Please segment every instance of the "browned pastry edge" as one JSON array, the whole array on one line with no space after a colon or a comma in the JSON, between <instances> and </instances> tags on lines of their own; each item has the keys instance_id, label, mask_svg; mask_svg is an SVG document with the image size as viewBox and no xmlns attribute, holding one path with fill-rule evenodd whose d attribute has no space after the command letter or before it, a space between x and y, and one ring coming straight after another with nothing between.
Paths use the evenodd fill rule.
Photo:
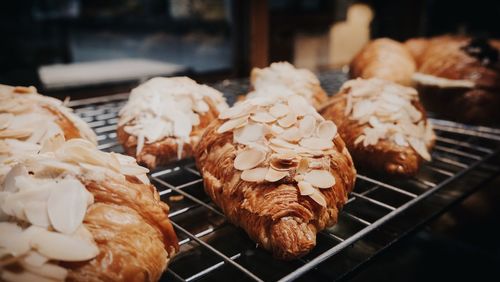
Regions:
<instances>
[{"instance_id":1,"label":"browned pastry edge","mask_svg":"<svg viewBox=\"0 0 500 282\"><path fill-rule=\"evenodd\" d=\"M52 107L47 105L42 107L46 109L47 110L57 118L55 121L59 126L62 130L64 134L65 140L67 140L75 138L82 138L82 137L79 130L71 120L70 120L63 114L58 110Z\"/></svg>"},{"instance_id":2,"label":"browned pastry edge","mask_svg":"<svg viewBox=\"0 0 500 282\"><path fill-rule=\"evenodd\" d=\"M168 262L178 251L178 241L168 217L169 206L160 201L158 193L152 185L142 184L136 177L128 176L124 182L114 180L103 182L87 181L83 180L88 191L94 195L95 203L89 207L83 223L92 234L100 250L99 256L89 261L74 263L64 262L63 266L70 269L68 281L157 281L166 268Z\"/></svg>"},{"instance_id":3,"label":"browned pastry edge","mask_svg":"<svg viewBox=\"0 0 500 282\"><path fill-rule=\"evenodd\" d=\"M337 124L339 133L344 141L356 164L356 167L384 173L395 176L409 177L414 175L418 172L422 159L415 150L408 146L400 146L388 140L381 140L375 145L370 145L365 147L362 143L354 144L355 140L362 134L364 128L368 126L367 124L361 125L355 120L353 120L344 114L346 105L346 93L341 92L333 96L326 106L319 113L326 119L331 120ZM422 119L427 122L425 110L421 104L417 101L411 102L422 114ZM427 148L431 148L434 144L430 144Z\"/></svg>"},{"instance_id":4,"label":"browned pastry edge","mask_svg":"<svg viewBox=\"0 0 500 282\"><path fill-rule=\"evenodd\" d=\"M411 85L412 81L412 76L416 68L415 62L409 51L399 42L386 38L381 38L369 42L351 61L349 70L351 79L360 77L365 79L374 77L383 79L406 85Z\"/></svg>"},{"instance_id":5,"label":"browned pastry edge","mask_svg":"<svg viewBox=\"0 0 500 282\"><path fill-rule=\"evenodd\" d=\"M323 208L307 196L300 196L296 184L292 179L294 174L275 183L266 182L262 183L247 182L240 179L241 172L235 169L233 163L236 152L232 131L221 134L216 133L216 129L223 123L219 120L215 120L209 126L205 132L196 150L196 164L203 177L205 191L232 223L243 228L252 239L265 249L271 251L276 258L287 260L294 259L302 256L309 252L316 244L316 233L336 223L338 218L338 213L347 200L348 194L353 189L355 180L355 170L351 159L341 138L337 135L333 141L338 151L330 158L330 169L337 182L332 189L320 189L327 202L327 208Z\"/></svg>"},{"instance_id":6,"label":"browned pastry edge","mask_svg":"<svg viewBox=\"0 0 500 282\"><path fill-rule=\"evenodd\" d=\"M178 149L177 138L172 137L168 137L153 143L149 144L145 141L142 151L138 154L136 154L137 142L137 137L126 132L124 129L128 124L117 127L117 139L124 149L126 154L135 157L138 163L146 166L150 169L154 169L158 166L165 165L178 159ZM190 141L183 144L181 159L191 157L193 156L194 147L196 146L205 128L212 120L217 118L219 114L214 102L209 98L205 97L204 100L209 106L209 110L206 114L200 115L200 124L192 129L189 140Z\"/></svg>"}]
</instances>

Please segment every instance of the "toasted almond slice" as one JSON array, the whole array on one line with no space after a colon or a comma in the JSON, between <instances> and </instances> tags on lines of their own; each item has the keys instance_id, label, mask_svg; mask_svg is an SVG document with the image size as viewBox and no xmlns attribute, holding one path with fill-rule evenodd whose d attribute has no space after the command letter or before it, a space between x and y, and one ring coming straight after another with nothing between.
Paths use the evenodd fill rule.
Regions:
<instances>
[{"instance_id":1,"label":"toasted almond slice","mask_svg":"<svg viewBox=\"0 0 500 282\"><path fill-rule=\"evenodd\" d=\"M280 118L288 114L289 110L288 106L280 103L273 106L269 109L270 114L274 116L276 118Z\"/></svg>"},{"instance_id":2,"label":"toasted almond slice","mask_svg":"<svg viewBox=\"0 0 500 282\"><path fill-rule=\"evenodd\" d=\"M335 179L334 177L329 171L325 170L319 170L315 169L305 174L304 179L306 181L310 183L315 187L322 188L330 188L335 185Z\"/></svg>"},{"instance_id":3,"label":"toasted almond slice","mask_svg":"<svg viewBox=\"0 0 500 282\"><path fill-rule=\"evenodd\" d=\"M281 153L285 154L290 153L296 153L293 150L279 146L273 144L269 144L269 148L273 151L277 153Z\"/></svg>"},{"instance_id":4,"label":"toasted almond slice","mask_svg":"<svg viewBox=\"0 0 500 282\"><path fill-rule=\"evenodd\" d=\"M417 139L412 137L411 136L408 140L408 141L410 145L424 160L429 161L431 160L431 156L428 151L423 141Z\"/></svg>"},{"instance_id":5,"label":"toasted almond slice","mask_svg":"<svg viewBox=\"0 0 500 282\"><path fill-rule=\"evenodd\" d=\"M295 174L294 178L293 178L297 183L304 180L304 176L300 174Z\"/></svg>"},{"instance_id":6,"label":"toasted almond slice","mask_svg":"<svg viewBox=\"0 0 500 282\"><path fill-rule=\"evenodd\" d=\"M297 145L293 144L278 138L272 138L270 141L270 143L275 145L281 147L288 149L297 149L298 147Z\"/></svg>"},{"instance_id":7,"label":"toasted almond slice","mask_svg":"<svg viewBox=\"0 0 500 282\"><path fill-rule=\"evenodd\" d=\"M275 182L280 180L285 177L289 175L288 171L279 171L272 168L269 168L269 169L266 174L265 179L267 181L271 182Z\"/></svg>"},{"instance_id":8,"label":"toasted almond slice","mask_svg":"<svg viewBox=\"0 0 500 282\"><path fill-rule=\"evenodd\" d=\"M40 153L53 152L60 148L64 143L65 141L64 135L62 134L57 134L47 139L43 142L42 147Z\"/></svg>"},{"instance_id":9,"label":"toasted almond slice","mask_svg":"<svg viewBox=\"0 0 500 282\"><path fill-rule=\"evenodd\" d=\"M303 137L310 137L314 132L315 127L316 123L316 119L312 116L310 115L306 115L299 123L299 129Z\"/></svg>"},{"instance_id":10,"label":"toasted almond slice","mask_svg":"<svg viewBox=\"0 0 500 282\"><path fill-rule=\"evenodd\" d=\"M234 131L234 140L238 143L245 144L249 142L256 142L262 139L264 135L264 131L265 127L261 124L257 123L252 123L245 125L245 126Z\"/></svg>"},{"instance_id":11,"label":"toasted almond slice","mask_svg":"<svg viewBox=\"0 0 500 282\"><path fill-rule=\"evenodd\" d=\"M297 115L293 112L290 111L286 116L278 120L278 123L281 127L286 128L287 128L293 125L297 122Z\"/></svg>"},{"instance_id":12,"label":"toasted almond slice","mask_svg":"<svg viewBox=\"0 0 500 282\"><path fill-rule=\"evenodd\" d=\"M61 180L56 184L52 186L52 190L47 201L48 213L51 223L54 229L62 233L69 234L73 233L82 224L87 208L87 191L81 182L73 178L66 178Z\"/></svg>"},{"instance_id":13,"label":"toasted almond slice","mask_svg":"<svg viewBox=\"0 0 500 282\"><path fill-rule=\"evenodd\" d=\"M26 203L24 206L24 212L28 220L31 224L46 228L50 226L50 221L48 216L47 207L47 202L41 201L33 201Z\"/></svg>"},{"instance_id":14,"label":"toasted almond slice","mask_svg":"<svg viewBox=\"0 0 500 282\"><path fill-rule=\"evenodd\" d=\"M296 159L297 155L297 154L290 152L286 153L275 154L273 157L274 157L281 160L285 161L290 162Z\"/></svg>"},{"instance_id":15,"label":"toasted almond slice","mask_svg":"<svg viewBox=\"0 0 500 282\"><path fill-rule=\"evenodd\" d=\"M37 93L37 89L33 86L26 87L24 86L16 86L15 88L14 86L13 92L16 93L22 94Z\"/></svg>"},{"instance_id":16,"label":"toasted almond slice","mask_svg":"<svg viewBox=\"0 0 500 282\"><path fill-rule=\"evenodd\" d=\"M363 142L366 137L365 135L359 135L356 139L355 138L354 145L358 145L359 143Z\"/></svg>"},{"instance_id":17,"label":"toasted almond slice","mask_svg":"<svg viewBox=\"0 0 500 282\"><path fill-rule=\"evenodd\" d=\"M310 195L308 196L321 206L326 207L327 205L326 200L322 194L321 192L316 189L314 189L314 192Z\"/></svg>"},{"instance_id":18,"label":"toasted almond slice","mask_svg":"<svg viewBox=\"0 0 500 282\"><path fill-rule=\"evenodd\" d=\"M225 132L229 131L237 127L246 123L247 123L248 117L246 116L238 118L234 119L231 119L222 124L217 130L217 133L221 134Z\"/></svg>"},{"instance_id":19,"label":"toasted almond slice","mask_svg":"<svg viewBox=\"0 0 500 282\"><path fill-rule=\"evenodd\" d=\"M300 146L310 149L315 150L325 150L333 147L333 143L331 140L327 139L312 137L311 138L307 138L303 139L299 142Z\"/></svg>"},{"instance_id":20,"label":"toasted almond slice","mask_svg":"<svg viewBox=\"0 0 500 282\"><path fill-rule=\"evenodd\" d=\"M283 139L290 142L296 142L300 140L302 136L302 135L298 128L296 127L291 127L284 130L284 132L279 136Z\"/></svg>"},{"instance_id":21,"label":"toasted almond slice","mask_svg":"<svg viewBox=\"0 0 500 282\"><path fill-rule=\"evenodd\" d=\"M319 138L329 140L333 140L335 136L337 133L337 126L332 121L328 120L320 123L317 129L316 133Z\"/></svg>"},{"instance_id":22,"label":"toasted almond slice","mask_svg":"<svg viewBox=\"0 0 500 282\"><path fill-rule=\"evenodd\" d=\"M130 165L122 165L121 164L119 172L125 175L129 175L134 176L143 175L149 172L149 169L143 167L138 165L132 165L134 164Z\"/></svg>"},{"instance_id":23,"label":"toasted almond slice","mask_svg":"<svg viewBox=\"0 0 500 282\"><path fill-rule=\"evenodd\" d=\"M296 115L300 117L305 115L311 111L311 107L305 98L301 96L297 95L294 95L288 98L288 106L290 107L291 111L295 113Z\"/></svg>"},{"instance_id":24,"label":"toasted almond slice","mask_svg":"<svg viewBox=\"0 0 500 282\"><path fill-rule=\"evenodd\" d=\"M302 174L306 173L309 169L309 160L306 158L301 158L298 164L297 169L297 173Z\"/></svg>"},{"instance_id":25,"label":"toasted almond slice","mask_svg":"<svg viewBox=\"0 0 500 282\"><path fill-rule=\"evenodd\" d=\"M0 131L0 138L6 138L21 139L29 137L32 133L33 131L30 129L6 129Z\"/></svg>"},{"instance_id":26,"label":"toasted almond slice","mask_svg":"<svg viewBox=\"0 0 500 282\"><path fill-rule=\"evenodd\" d=\"M13 114L7 113L3 113L1 114L0 115L0 130L6 129L10 124L12 119L14 116Z\"/></svg>"},{"instance_id":27,"label":"toasted almond slice","mask_svg":"<svg viewBox=\"0 0 500 282\"><path fill-rule=\"evenodd\" d=\"M315 189L311 184L305 181L302 181L298 182L298 187L301 195L305 196L310 195L314 193Z\"/></svg>"},{"instance_id":28,"label":"toasted almond slice","mask_svg":"<svg viewBox=\"0 0 500 282\"><path fill-rule=\"evenodd\" d=\"M278 171L288 171L291 169L296 167L297 166L297 162L289 161L285 161L275 158L270 161L270 167Z\"/></svg>"},{"instance_id":29,"label":"toasted almond slice","mask_svg":"<svg viewBox=\"0 0 500 282\"><path fill-rule=\"evenodd\" d=\"M249 115L252 112L256 109L257 109L257 106L247 102L248 101L245 101L225 110L220 113L219 118L220 119L233 119Z\"/></svg>"},{"instance_id":30,"label":"toasted almond slice","mask_svg":"<svg viewBox=\"0 0 500 282\"><path fill-rule=\"evenodd\" d=\"M275 121L276 119L274 116L267 112L261 111L257 112L256 112L251 115L250 118L251 119L257 122L263 123L267 123Z\"/></svg>"},{"instance_id":31,"label":"toasted almond slice","mask_svg":"<svg viewBox=\"0 0 500 282\"><path fill-rule=\"evenodd\" d=\"M234 167L239 170L246 170L251 169L257 166L265 160L266 156L266 152L256 149L252 148L248 148L238 153L234 161Z\"/></svg>"},{"instance_id":32,"label":"toasted almond slice","mask_svg":"<svg viewBox=\"0 0 500 282\"><path fill-rule=\"evenodd\" d=\"M268 169L267 167L258 167L256 168L255 168L243 171L241 175L241 179L248 182L260 182L264 181L267 173Z\"/></svg>"}]
</instances>

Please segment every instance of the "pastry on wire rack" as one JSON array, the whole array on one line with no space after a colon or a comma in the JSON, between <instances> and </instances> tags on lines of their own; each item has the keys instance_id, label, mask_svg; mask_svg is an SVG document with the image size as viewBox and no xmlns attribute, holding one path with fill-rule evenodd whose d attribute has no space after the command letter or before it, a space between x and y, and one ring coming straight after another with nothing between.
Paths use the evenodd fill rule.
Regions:
<instances>
[{"instance_id":1,"label":"pastry on wire rack","mask_svg":"<svg viewBox=\"0 0 500 282\"><path fill-rule=\"evenodd\" d=\"M196 164L203 178L205 191L222 210L232 223L243 228L254 241L280 259L294 259L305 255L316 245L316 233L337 223L338 214L354 185L356 172L349 153L333 122L324 120L308 102L304 97L298 95L282 96L278 95L264 96L256 95L221 113L218 118L208 126L196 150Z\"/></svg>"},{"instance_id":2,"label":"pastry on wire rack","mask_svg":"<svg viewBox=\"0 0 500 282\"><path fill-rule=\"evenodd\" d=\"M410 176L416 174L422 161L431 159L430 150L434 144L435 136L431 125L427 119L425 110L420 103L415 89L377 78L365 79L358 78L344 83L339 92L330 99L320 111L325 119L334 121L338 126L340 135L346 143L357 167L399 176Z\"/></svg>"},{"instance_id":3,"label":"pastry on wire rack","mask_svg":"<svg viewBox=\"0 0 500 282\"><path fill-rule=\"evenodd\" d=\"M251 98L257 95L286 95L299 95L305 98L307 102L311 104L316 108L328 99L327 95L321 86L319 81L315 74L306 69L296 68L291 64L287 62L276 62L265 68L252 68L250 79L252 90L259 90L249 93L245 98Z\"/></svg>"},{"instance_id":4,"label":"pastry on wire rack","mask_svg":"<svg viewBox=\"0 0 500 282\"><path fill-rule=\"evenodd\" d=\"M193 80L187 77L174 77L170 78L156 77L133 89L127 104L119 111L119 121L117 131L118 140L128 155L135 156L138 162L152 169L160 165L164 165L176 160L192 156L194 148L198 142L204 130L212 120L216 118L220 110L227 108L225 100L220 92L208 86L198 84Z\"/></svg>"}]
</instances>

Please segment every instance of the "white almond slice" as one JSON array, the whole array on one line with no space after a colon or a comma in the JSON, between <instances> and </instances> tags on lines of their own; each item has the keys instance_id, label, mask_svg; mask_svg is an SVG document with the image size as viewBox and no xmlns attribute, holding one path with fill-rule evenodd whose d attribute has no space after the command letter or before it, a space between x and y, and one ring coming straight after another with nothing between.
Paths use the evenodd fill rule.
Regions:
<instances>
[{"instance_id":1,"label":"white almond slice","mask_svg":"<svg viewBox=\"0 0 500 282\"><path fill-rule=\"evenodd\" d=\"M251 148L266 152L266 153L271 151L270 150L268 146L263 142L249 142L244 144L249 148Z\"/></svg>"},{"instance_id":2,"label":"white almond slice","mask_svg":"<svg viewBox=\"0 0 500 282\"><path fill-rule=\"evenodd\" d=\"M286 128L287 128L293 125L297 122L297 115L293 112L289 112L286 116L278 120L278 123L281 127Z\"/></svg>"},{"instance_id":3,"label":"white almond slice","mask_svg":"<svg viewBox=\"0 0 500 282\"><path fill-rule=\"evenodd\" d=\"M71 164L57 160L58 159L40 159L38 163L46 169L48 169L52 171L63 172L69 172L75 175L79 175L81 171L79 166L77 165Z\"/></svg>"},{"instance_id":4,"label":"white almond slice","mask_svg":"<svg viewBox=\"0 0 500 282\"><path fill-rule=\"evenodd\" d=\"M296 127L289 127L291 128L287 128L281 135L280 133L280 137L286 141L291 142L296 142L300 140L302 136L302 135L298 128Z\"/></svg>"},{"instance_id":5,"label":"white almond slice","mask_svg":"<svg viewBox=\"0 0 500 282\"><path fill-rule=\"evenodd\" d=\"M299 142L300 146L310 149L315 150L325 150L333 147L333 143L331 140L327 139L312 137L311 138L307 138L303 139Z\"/></svg>"},{"instance_id":6,"label":"white almond slice","mask_svg":"<svg viewBox=\"0 0 500 282\"><path fill-rule=\"evenodd\" d=\"M291 162L296 159L297 156L298 155L292 152L287 152L289 153L279 153L272 156L280 160L288 162Z\"/></svg>"},{"instance_id":7,"label":"white almond slice","mask_svg":"<svg viewBox=\"0 0 500 282\"><path fill-rule=\"evenodd\" d=\"M269 168L269 169L266 174L265 179L267 181L271 182L275 182L280 180L289 175L288 171L279 171L272 168Z\"/></svg>"},{"instance_id":8,"label":"white almond slice","mask_svg":"<svg viewBox=\"0 0 500 282\"><path fill-rule=\"evenodd\" d=\"M251 123L246 125L245 126L234 131L234 140L238 143L244 144L250 142L256 142L260 140L264 137L264 133L265 127L261 124L255 123Z\"/></svg>"},{"instance_id":9,"label":"white almond slice","mask_svg":"<svg viewBox=\"0 0 500 282\"><path fill-rule=\"evenodd\" d=\"M69 234L73 233L82 224L87 208L88 192L83 184L78 180L69 178L65 178L55 185L53 187L47 202L50 221L54 229L62 233Z\"/></svg>"},{"instance_id":10,"label":"white almond slice","mask_svg":"<svg viewBox=\"0 0 500 282\"><path fill-rule=\"evenodd\" d=\"M319 138L329 140L333 140L337 133L337 126L332 121L328 120L329 121L324 121L320 123L317 129L316 133Z\"/></svg>"},{"instance_id":11,"label":"white almond slice","mask_svg":"<svg viewBox=\"0 0 500 282\"><path fill-rule=\"evenodd\" d=\"M355 138L354 145L358 145L359 143L363 142L366 137L365 135L359 135L356 139Z\"/></svg>"},{"instance_id":12,"label":"white almond slice","mask_svg":"<svg viewBox=\"0 0 500 282\"><path fill-rule=\"evenodd\" d=\"M34 281L39 282L54 282L54 280L52 279L46 278L27 271L15 272L10 271L6 270L3 270L1 274L1 278L0 280L8 282L30 282Z\"/></svg>"},{"instance_id":13,"label":"white almond slice","mask_svg":"<svg viewBox=\"0 0 500 282\"><path fill-rule=\"evenodd\" d=\"M57 134L53 136L52 136L44 141L42 144L42 149L41 147L40 153L53 152L60 148L64 143L65 141L64 135L62 134Z\"/></svg>"},{"instance_id":14,"label":"white almond slice","mask_svg":"<svg viewBox=\"0 0 500 282\"><path fill-rule=\"evenodd\" d=\"M32 134L33 130L29 129L5 129L0 131L0 138L6 138L21 139L29 137Z\"/></svg>"},{"instance_id":15,"label":"white almond slice","mask_svg":"<svg viewBox=\"0 0 500 282\"><path fill-rule=\"evenodd\" d=\"M31 265L29 266L39 267L46 263L48 260L48 258L40 254L39 252L35 251L30 251L23 259L24 264Z\"/></svg>"},{"instance_id":16,"label":"white almond slice","mask_svg":"<svg viewBox=\"0 0 500 282\"><path fill-rule=\"evenodd\" d=\"M396 144L403 147L408 146L408 142L407 142L404 137L401 133L397 133L393 135L393 139Z\"/></svg>"},{"instance_id":17,"label":"white almond slice","mask_svg":"<svg viewBox=\"0 0 500 282\"><path fill-rule=\"evenodd\" d=\"M257 106L250 103L243 102L232 107L227 109L220 113L219 118L220 119L234 119L249 115L251 113L256 109L257 109Z\"/></svg>"},{"instance_id":18,"label":"white almond slice","mask_svg":"<svg viewBox=\"0 0 500 282\"><path fill-rule=\"evenodd\" d=\"M299 123L299 129L303 137L310 137L314 132L316 124L316 120L313 116L309 115L306 115Z\"/></svg>"},{"instance_id":19,"label":"white almond slice","mask_svg":"<svg viewBox=\"0 0 500 282\"><path fill-rule=\"evenodd\" d=\"M238 118L229 120L224 123L217 129L217 133L221 134L223 133L231 130L248 122L248 117L246 116Z\"/></svg>"},{"instance_id":20,"label":"white almond slice","mask_svg":"<svg viewBox=\"0 0 500 282\"><path fill-rule=\"evenodd\" d=\"M300 117L305 115L311 111L311 107L305 98L301 96L297 95L294 95L288 98L288 105L291 111L295 113L296 115Z\"/></svg>"},{"instance_id":21,"label":"white almond slice","mask_svg":"<svg viewBox=\"0 0 500 282\"><path fill-rule=\"evenodd\" d=\"M4 190L2 191L11 192L16 192L20 189L16 186L16 177L21 176L28 177L28 172L25 166L21 164L17 164L8 172L4 179L4 184L0 187Z\"/></svg>"},{"instance_id":22,"label":"white almond slice","mask_svg":"<svg viewBox=\"0 0 500 282\"><path fill-rule=\"evenodd\" d=\"M276 118L280 118L288 114L289 110L288 106L280 103L273 106L269 109L270 114L274 116Z\"/></svg>"},{"instance_id":23,"label":"white almond slice","mask_svg":"<svg viewBox=\"0 0 500 282\"><path fill-rule=\"evenodd\" d=\"M1 114L0 115L0 130L6 129L10 124L12 119L14 116L13 114L7 113L3 113Z\"/></svg>"},{"instance_id":24,"label":"white almond slice","mask_svg":"<svg viewBox=\"0 0 500 282\"><path fill-rule=\"evenodd\" d=\"M200 100L196 102L194 106L194 110L197 112L203 113L208 111L209 110L209 106L208 105L205 101L201 100Z\"/></svg>"},{"instance_id":25,"label":"white almond slice","mask_svg":"<svg viewBox=\"0 0 500 282\"><path fill-rule=\"evenodd\" d=\"M280 154L284 154L293 153L295 154L295 151L291 149L286 148L279 146L277 146L273 144L269 144L269 148L273 151Z\"/></svg>"},{"instance_id":26,"label":"white almond slice","mask_svg":"<svg viewBox=\"0 0 500 282\"><path fill-rule=\"evenodd\" d=\"M353 100L352 96L348 94L347 96L346 94L346 106L344 111L344 115L348 117L351 112L353 107Z\"/></svg>"},{"instance_id":27,"label":"white almond slice","mask_svg":"<svg viewBox=\"0 0 500 282\"><path fill-rule=\"evenodd\" d=\"M194 126L198 126L200 123L200 116L198 114L194 113L193 113L190 115L191 119L191 124Z\"/></svg>"},{"instance_id":28,"label":"white almond slice","mask_svg":"<svg viewBox=\"0 0 500 282\"><path fill-rule=\"evenodd\" d=\"M256 168L255 168L243 171L241 175L241 179L248 182L260 182L264 181L267 173L268 169L267 167L258 167Z\"/></svg>"},{"instance_id":29,"label":"white almond slice","mask_svg":"<svg viewBox=\"0 0 500 282\"><path fill-rule=\"evenodd\" d=\"M284 130L282 127L281 127L275 124L272 124L270 127L270 132L273 136L277 136L285 131Z\"/></svg>"},{"instance_id":30,"label":"white almond slice","mask_svg":"<svg viewBox=\"0 0 500 282\"><path fill-rule=\"evenodd\" d=\"M47 203L43 201L33 201L26 203L24 206L24 212L26 216L26 217L31 224L46 228L50 226L50 221L48 216L47 207Z\"/></svg>"},{"instance_id":31,"label":"white almond slice","mask_svg":"<svg viewBox=\"0 0 500 282\"><path fill-rule=\"evenodd\" d=\"M302 174L306 173L309 169L309 160L306 158L301 158L298 164L297 169L297 173Z\"/></svg>"},{"instance_id":32,"label":"white almond slice","mask_svg":"<svg viewBox=\"0 0 500 282\"><path fill-rule=\"evenodd\" d=\"M298 186L300 193L300 195L306 196L308 195L312 195L315 191L316 189L309 183L305 181L300 181L299 183L298 181Z\"/></svg>"},{"instance_id":33,"label":"white almond slice","mask_svg":"<svg viewBox=\"0 0 500 282\"><path fill-rule=\"evenodd\" d=\"M311 184L315 187L322 188L330 188L335 185L335 179L334 177L329 171L325 170L317 170L315 169L305 174L304 179L307 182Z\"/></svg>"},{"instance_id":34,"label":"white almond slice","mask_svg":"<svg viewBox=\"0 0 500 282\"><path fill-rule=\"evenodd\" d=\"M250 120L251 119L254 121L262 123L269 123L275 121L276 119L275 117L267 112L256 112L250 116Z\"/></svg>"},{"instance_id":35,"label":"white almond slice","mask_svg":"<svg viewBox=\"0 0 500 282\"><path fill-rule=\"evenodd\" d=\"M24 236L22 236L22 229L16 224L12 222L0 222L0 247L5 249L13 256L20 256L26 253L30 250L29 240Z\"/></svg>"},{"instance_id":36,"label":"white almond slice","mask_svg":"<svg viewBox=\"0 0 500 282\"><path fill-rule=\"evenodd\" d=\"M50 263L46 263L40 266L36 267L25 263L21 263L21 264L24 268L30 272L43 277L60 281L64 281L66 278L68 274L68 270L67 269L57 265Z\"/></svg>"},{"instance_id":37,"label":"white almond slice","mask_svg":"<svg viewBox=\"0 0 500 282\"><path fill-rule=\"evenodd\" d=\"M234 167L239 170L246 170L251 169L257 166L265 160L266 156L266 152L257 149L251 148L250 148L238 153L234 161Z\"/></svg>"},{"instance_id":38,"label":"white almond slice","mask_svg":"<svg viewBox=\"0 0 500 282\"><path fill-rule=\"evenodd\" d=\"M124 174L125 175L133 175L131 176L143 175L149 172L149 169L143 167L138 165L121 165L120 168L120 173Z\"/></svg>"},{"instance_id":39,"label":"white almond slice","mask_svg":"<svg viewBox=\"0 0 500 282\"><path fill-rule=\"evenodd\" d=\"M298 148L298 146L294 144L288 142L278 138L272 138L270 141L270 143L275 145L281 147L288 149L292 149L293 150Z\"/></svg>"},{"instance_id":40,"label":"white almond slice","mask_svg":"<svg viewBox=\"0 0 500 282\"><path fill-rule=\"evenodd\" d=\"M321 192L316 189L315 189L313 193L310 195L308 196L321 206L326 207L327 205L326 200L322 194Z\"/></svg>"},{"instance_id":41,"label":"white almond slice","mask_svg":"<svg viewBox=\"0 0 500 282\"><path fill-rule=\"evenodd\" d=\"M424 160L429 161L431 160L431 156L428 151L423 141L419 140L415 138L409 138L408 141L410 145Z\"/></svg>"},{"instance_id":42,"label":"white almond slice","mask_svg":"<svg viewBox=\"0 0 500 282\"><path fill-rule=\"evenodd\" d=\"M53 260L72 261L85 261L93 258L99 254L99 250L95 243L85 239L79 238L79 237L41 229L39 233L31 238L31 246L36 249L43 255Z\"/></svg>"},{"instance_id":43,"label":"white almond slice","mask_svg":"<svg viewBox=\"0 0 500 282\"><path fill-rule=\"evenodd\" d=\"M373 115L376 109L376 106L372 101L368 100L363 100L358 102L353 105L352 118L359 120L361 118Z\"/></svg>"}]
</instances>

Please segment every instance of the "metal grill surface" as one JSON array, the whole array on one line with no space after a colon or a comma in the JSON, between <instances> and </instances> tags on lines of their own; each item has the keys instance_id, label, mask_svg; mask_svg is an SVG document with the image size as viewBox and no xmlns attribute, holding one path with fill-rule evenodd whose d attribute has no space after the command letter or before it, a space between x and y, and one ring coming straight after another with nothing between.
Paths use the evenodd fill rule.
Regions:
<instances>
[{"instance_id":1,"label":"metal grill surface","mask_svg":"<svg viewBox=\"0 0 500 282\"><path fill-rule=\"evenodd\" d=\"M225 217L204 192L202 181L192 159L182 160L166 167L158 168L150 174L151 181L157 188L163 200L170 206L170 218L180 239L180 252L171 263L162 280L169 281L276 281L302 280L313 281L335 280L341 278L421 223L422 219L408 214L411 208L418 205L431 195L439 195L440 190L450 190L442 197L449 197L433 206L425 207L424 211L438 212L456 200L470 192L469 188L460 188L469 173L482 168L480 178L485 179L498 172L498 168L487 165L488 160L497 155L500 147L500 130L486 127L475 127L437 119L431 119L437 135L437 141L432 153L432 162L423 164L417 176L407 179L388 179L378 175L358 175L355 190L339 215L338 224L318 234L316 247L303 258L287 262L276 260L270 254L256 246L243 231L228 223ZM117 113L126 101L127 94L114 95L70 102L76 113L91 125L98 136L99 148L106 151L122 152L122 148L116 142ZM248 80L228 80L212 85L224 93L230 103L234 103L236 95L244 93L248 88ZM322 85L328 93L332 93L339 88L345 77L340 71L330 71L319 74Z\"/></svg>"}]
</instances>

